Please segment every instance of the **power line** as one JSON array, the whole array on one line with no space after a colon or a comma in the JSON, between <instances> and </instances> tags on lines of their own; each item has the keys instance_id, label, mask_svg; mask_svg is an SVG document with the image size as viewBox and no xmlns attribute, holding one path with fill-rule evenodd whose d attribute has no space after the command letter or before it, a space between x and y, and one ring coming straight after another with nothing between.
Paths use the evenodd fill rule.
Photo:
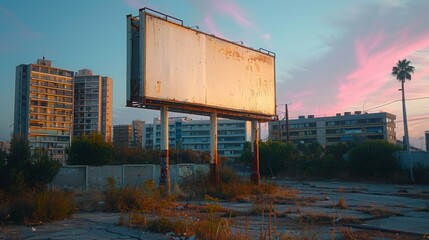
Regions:
<instances>
[{"instance_id":1,"label":"power line","mask_svg":"<svg viewBox=\"0 0 429 240\"><path fill-rule=\"evenodd\" d=\"M395 100L381 105L364 110L367 111L372 110L374 109L388 105L399 101L402 101L402 99L398 99L400 100ZM429 99L429 96L425 96L427 97L422 97L414 98L406 99L406 101L417 100L425 99Z\"/></svg>"},{"instance_id":2,"label":"power line","mask_svg":"<svg viewBox=\"0 0 429 240\"><path fill-rule=\"evenodd\" d=\"M408 121L412 121L425 120L429 119L429 117L422 117L420 118L408 119ZM403 120L398 120L395 122L403 122Z\"/></svg>"}]
</instances>

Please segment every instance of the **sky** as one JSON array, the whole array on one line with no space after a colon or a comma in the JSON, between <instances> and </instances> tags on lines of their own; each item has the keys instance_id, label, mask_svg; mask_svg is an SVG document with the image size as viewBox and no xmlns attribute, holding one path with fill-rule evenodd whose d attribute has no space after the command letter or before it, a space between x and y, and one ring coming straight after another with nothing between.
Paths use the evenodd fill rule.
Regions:
<instances>
[{"instance_id":1,"label":"sky","mask_svg":"<svg viewBox=\"0 0 429 240\"><path fill-rule=\"evenodd\" d=\"M359 111L376 112L388 112L396 115L397 138L401 139L404 134L401 99L400 84L390 72L399 59L409 59L415 68L412 80L405 83L410 140L413 145L420 148L424 146L424 132L429 129L429 0L329 0L304 0L300 1L282 0L261 1L251 0L117 0L73 0L68 1L46 0L31 1L17 0L12 1L0 0L0 141L9 141L13 126L15 67L20 64L34 63L43 56L52 61L53 66L74 71L85 68L91 69L96 74L112 77L114 83L113 124L127 124L136 118L151 123L160 111L126 108L126 14L138 15L138 9L148 7L183 20L186 26L199 26L199 30L233 41L242 41L244 45L254 48L264 48L276 53L276 89L277 112L282 119L284 115L284 104L288 104L290 120L302 115L332 116L338 113ZM184 116L171 112L169 116ZM200 119L200 116L192 116L193 119Z\"/></svg>"}]
</instances>

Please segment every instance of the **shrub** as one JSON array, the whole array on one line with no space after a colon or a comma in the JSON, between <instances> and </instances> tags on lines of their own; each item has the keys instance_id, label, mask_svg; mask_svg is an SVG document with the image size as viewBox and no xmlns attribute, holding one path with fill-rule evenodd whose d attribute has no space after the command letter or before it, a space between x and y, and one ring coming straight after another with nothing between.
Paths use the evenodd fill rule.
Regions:
<instances>
[{"instance_id":1,"label":"shrub","mask_svg":"<svg viewBox=\"0 0 429 240\"><path fill-rule=\"evenodd\" d=\"M419 163L417 163L413 168L415 180L418 183L424 184L428 184L429 182L429 166L424 166L423 164Z\"/></svg>"},{"instance_id":2,"label":"shrub","mask_svg":"<svg viewBox=\"0 0 429 240\"><path fill-rule=\"evenodd\" d=\"M351 174L355 177L367 177L376 179L389 177L394 172L399 170L399 166L398 161L393 155L394 152L398 150L397 146L388 142L384 140L367 140L358 144L355 148L350 151L349 160L350 165L349 168Z\"/></svg>"},{"instance_id":3,"label":"shrub","mask_svg":"<svg viewBox=\"0 0 429 240\"><path fill-rule=\"evenodd\" d=\"M82 135L81 137L73 139L72 143L70 148L66 149L68 156L67 163L71 165L81 165L79 164L88 165L92 165L99 166L107 164L113 161L114 149L112 143L104 141L104 137L101 133L97 132L93 132L89 135Z\"/></svg>"},{"instance_id":4,"label":"shrub","mask_svg":"<svg viewBox=\"0 0 429 240\"><path fill-rule=\"evenodd\" d=\"M115 186L115 182L114 178L110 177L107 180L107 189L103 192L104 206L104 211L111 212L128 212L135 209L140 209L140 202L142 194L137 188L125 187L118 190Z\"/></svg>"},{"instance_id":5,"label":"shrub","mask_svg":"<svg viewBox=\"0 0 429 240\"><path fill-rule=\"evenodd\" d=\"M35 153L32 157L31 164L28 164L25 169L25 176L26 182L28 187L32 188L45 189L47 184L50 183L57 174L60 168L60 164L58 161L52 160L48 153L45 149L35 149Z\"/></svg>"},{"instance_id":6,"label":"shrub","mask_svg":"<svg viewBox=\"0 0 429 240\"><path fill-rule=\"evenodd\" d=\"M34 224L35 223L48 222L53 220L57 220L65 218L71 215L75 210L75 204L73 195L69 192L51 191L30 191L25 193L20 197L16 198L11 202L10 209L10 218L13 222L20 223Z\"/></svg>"},{"instance_id":7,"label":"shrub","mask_svg":"<svg viewBox=\"0 0 429 240\"><path fill-rule=\"evenodd\" d=\"M197 173L195 178L189 179L181 183L181 188L187 193L186 196L191 196L202 200L206 195L225 200L238 200L243 199L251 195L266 194L270 194L274 192L279 188L272 184L264 184L256 185L244 180L231 168L224 166L219 169L220 183L215 187L210 181L210 173Z\"/></svg>"},{"instance_id":8,"label":"shrub","mask_svg":"<svg viewBox=\"0 0 429 240\"><path fill-rule=\"evenodd\" d=\"M338 202L334 207L334 208L343 209L348 209L348 205L346 201L343 197L341 197Z\"/></svg>"},{"instance_id":9,"label":"shrub","mask_svg":"<svg viewBox=\"0 0 429 240\"><path fill-rule=\"evenodd\" d=\"M174 229L175 223L170 220L167 218L162 217L149 221L147 221L147 230L151 232L162 233L172 232Z\"/></svg>"}]
</instances>

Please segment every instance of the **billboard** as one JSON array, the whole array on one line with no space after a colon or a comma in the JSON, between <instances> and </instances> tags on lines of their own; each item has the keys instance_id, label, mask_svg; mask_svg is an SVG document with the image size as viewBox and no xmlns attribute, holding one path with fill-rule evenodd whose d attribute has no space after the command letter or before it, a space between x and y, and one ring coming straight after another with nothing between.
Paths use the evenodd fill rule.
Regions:
<instances>
[{"instance_id":1,"label":"billboard","mask_svg":"<svg viewBox=\"0 0 429 240\"><path fill-rule=\"evenodd\" d=\"M170 111L182 112L205 115L214 112L223 117L244 119L273 120L276 114L275 91L275 55L268 51L264 52L243 46L191 28L184 26L182 21L165 15L154 14L146 9L141 9L138 18L127 15L127 106L157 109L166 105Z\"/></svg>"}]
</instances>

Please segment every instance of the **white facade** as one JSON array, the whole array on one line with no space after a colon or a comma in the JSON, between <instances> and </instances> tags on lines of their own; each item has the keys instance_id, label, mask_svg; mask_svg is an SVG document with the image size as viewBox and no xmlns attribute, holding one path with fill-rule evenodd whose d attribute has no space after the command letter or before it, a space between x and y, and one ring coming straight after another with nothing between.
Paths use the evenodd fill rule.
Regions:
<instances>
[{"instance_id":1,"label":"white facade","mask_svg":"<svg viewBox=\"0 0 429 240\"><path fill-rule=\"evenodd\" d=\"M210 151L210 120L195 120L185 117L178 118L169 118L169 144L170 148L179 149L191 149L197 151ZM246 141L250 141L250 122L244 121L234 120L218 119L218 155L230 159L234 159L241 156ZM160 148L161 136L160 122L159 118L155 118L153 124L146 124L144 128L143 141L144 148Z\"/></svg>"},{"instance_id":2,"label":"white facade","mask_svg":"<svg viewBox=\"0 0 429 240\"><path fill-rule=\"evenodd\" d=\"M74 76L74 97L75 101L74 108L74 115L73 136L78 137L84 134L89 135L92 131L97 131L103 134L106 141L112 142L112 106L113 102L112 79L108 77L104 77L99 75L93 75L91 70L85 69L79 70L78 74Z\"/></svg>"},{"instance_id":3,"label":"white facade","mask_svg":"<svg viewBox=\"0 0 429 240\"><path fill-rule=\"evenodd\" d=\"M301 116L297 119L293 119L289 120L289 127L286 126L286 120L271 122L269 124L269 140L286 142L289 128L289 133L290 141L294 143L309 143L318 142L322 145L333 145L342 142L352 141L357 138L376 139L384 139L395 145L396 141L395 122L396 116L392 114L383 112L377 113L363 113L356 111L354 115L350 112L346 112L342 116L339 112L336 116L322 117L314 117L314 115L310 115L306 118L305 116Z\"/></svg>"}]
</instances>

